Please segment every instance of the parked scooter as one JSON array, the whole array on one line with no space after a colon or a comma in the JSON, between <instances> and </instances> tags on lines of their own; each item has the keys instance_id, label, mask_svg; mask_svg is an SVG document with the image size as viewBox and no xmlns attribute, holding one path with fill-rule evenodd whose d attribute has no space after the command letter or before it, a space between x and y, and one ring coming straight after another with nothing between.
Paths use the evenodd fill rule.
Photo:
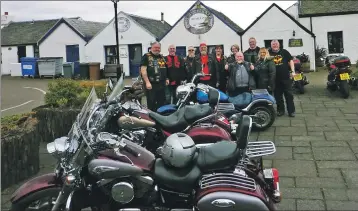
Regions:
<instances>
[{"instance_id":1,"label":"parked scooter","mask_svg":"<svg viewBox=\"0 0 358 211\"><path fill-rule=\"evenodd\" d=\"M296 58L293 58L294 63L295 67L295 74L293 78L292 79L293 83L292 84L293 88L297 90L300 94L304 94L304 86L308 84L309 84L309 82L307 78L303 73L302 68L302 64L300 60Z\"/></svg>"},{"instance_id":2,"label":"parked scooter","mask_svg":"<svg viewBox=\"0 0 358 211\"><path fill-rule=\"evenodd\" d=\"M97 108L94 98L88 98L84 106L67 137L59 138L47 145L48 152L59 160L55 172L36 177L22 185L11 197L12 211L24 211L30 209L61 211L79 211L85 208L89 208L93 210L120 210L124 211L155 210L175 210L190 211L195 209L210 211L236 211L238 207L243 207L247 210L254 210L275 211L274 203L280 203L279 174L276 168L264 169L253 161L264 156L274 154L276 150L275 146L271 141L253 142L248 142L252 123L251 117L246 116L242 117L242 123L238 129L237 142L223 141L203 147L197 148L190 136L183 134L173 134L158 151L160 158L155 158L154 154L123 137L106 132L98 132L97 127L102 121L96 121L91 118Z\"/></svg>"},{"instance_id":3,"label":"parked scooter","mask_svg":"<svg viewBox=\"0 0 358 211\"><path fill-rule=\"evenodd\" d=\"M269 94L267 90L263 89L263 90L256 89L258 90L252 90L252 93L249 93L235 97L230 97L224 93L218 90L219 94L219 102L218 110L225 115L229 119L234 115L240 113L244 115L249 115L253 118L253 122L254 128L260 130L264 130L270 127L274 123L276 116L276 111L273 106L276 102L273 96ZM158 109L157 112L162 114L166 113L170 113L185 105L192 103L197 103L201 104L208 103L208 96L209 90L214 89L214 88L200 83L197 85L194 83L196 79L203 76L203 74L195 74L191 82L183 85L178 86L176 93L177 95L178 103L175 105L172 104L163 106Z\"/></svg>"},{"instance_id":4,"label":"parked scooter","mask_svg":"<svg viewBox=\"0 0 358 211\"><path fill-rule=\"evenodd\" d=\"M327 79L327 89L334 91L339 90L343 98L348 98L350 93L349 86L350 75L352 71L349 69L351 64L350 59L346 56L328 56L326 60L326 65L329 73Z\"/></svg>"}]
</instances>

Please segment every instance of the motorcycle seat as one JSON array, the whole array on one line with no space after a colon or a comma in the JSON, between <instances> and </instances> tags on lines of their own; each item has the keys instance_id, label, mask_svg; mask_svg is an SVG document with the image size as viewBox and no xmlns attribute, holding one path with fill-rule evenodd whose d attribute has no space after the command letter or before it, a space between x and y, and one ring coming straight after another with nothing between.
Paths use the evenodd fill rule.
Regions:
<instances>
[{"instance_id":1,"label":"motorcycle seat","mask_svg":"<svg viewBox=\"0 0 358 211\"><path fill-rule=\"evenodd\" d=\"M154 178L156 182L160 185L174 190L177 192L187 193L191 193L193 188L202 174L199 168L195 164L193 161L189 166L182 168L177 168L171 167L165 164L163 160L160 158L156 160L154 168Z\"/></svg>"},{"instance_id":2,"label":"motorcycle seat","mask_svg":"<svg viewBox=\"0 0 358 211\"><path fill-rule=\"evenodd\" d=\"M232 141L221 141L213 144L209 145L199 148L198 156L197 160L197 164L199 167L203 172L216 170L229 168L233 166L238 163L239 155L239 151L237 147L237 143Z\"/></svg>"},{"instance_id":3,"label":"motorcycle seat","mask_svg":"<svg viewBox=\"0 0 358 211\"><path fill-rule=\"evenodd\" d=\"M187 126L193 123L197 120L209 115L213 112L212 108L208 105L186 105L173 113L167 116L164 116L154 112L150 112L149 115L156 123L166 131L171 133L180 132L184 130Z\"/></svg>"}]
</instances>

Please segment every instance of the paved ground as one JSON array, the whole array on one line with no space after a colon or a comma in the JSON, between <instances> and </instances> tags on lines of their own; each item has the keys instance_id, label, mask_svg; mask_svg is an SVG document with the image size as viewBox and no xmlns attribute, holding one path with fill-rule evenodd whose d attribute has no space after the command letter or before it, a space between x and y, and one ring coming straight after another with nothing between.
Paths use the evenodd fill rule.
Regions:
<instances>
[{"instance_id":1,"label":"paved ground","mask_svg":"<svg viewBox=\"0 0 358 211\"><path fill-rule=\"evenodd\" d=\"M305 88L307 92L303 95L297 95L295 101L297 114L295 118L279 117L272 128L264 132L251 134L251 141L264 140L274 140L278 152L273 156L265 157L265 167L274 166L280 171L281 189L284 197L278 208L282 210L358 210L358 94L358 90L352 90L350 99L342 99L338 93L329 93L325 88L326 71L307 74L312 83ZM54 160L45 153L45 148L40 148L42 169L40 173L52 171L54 167ZM3 192L2 199L3 210L9 206L8 200L10 195L19 184Z\"/></svg>"}]
</instances>

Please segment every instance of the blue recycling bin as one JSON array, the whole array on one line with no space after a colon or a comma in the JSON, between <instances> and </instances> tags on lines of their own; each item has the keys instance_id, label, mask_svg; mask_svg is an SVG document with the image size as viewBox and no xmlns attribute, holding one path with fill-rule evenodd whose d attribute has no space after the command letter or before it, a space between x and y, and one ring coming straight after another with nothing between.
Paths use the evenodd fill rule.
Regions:
<instances>
[{"instance_id":1,"label":"blue recycling bin","mask_svg":"<svg viewBox=\"0 0 358 211\"><path fill-rule=\"evenodd\" d=\"M24 57L20 58L22 74L22 76L29 76L34 77L38 75L37 62L38 58L32 57Z\"/></svg>"}]
</instances>

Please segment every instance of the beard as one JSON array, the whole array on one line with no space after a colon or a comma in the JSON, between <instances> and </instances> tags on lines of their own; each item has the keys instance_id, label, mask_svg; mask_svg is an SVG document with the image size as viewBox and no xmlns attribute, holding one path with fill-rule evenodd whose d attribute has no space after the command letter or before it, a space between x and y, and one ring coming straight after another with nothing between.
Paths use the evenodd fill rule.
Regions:
<instances>
[{"instance_id":1,"label":"beard","mask_svg":"<svg viewBox=\"0 0 358 211\"><path fill-rule=\"evenodd\" d=\"M202 55L206 55L207 53L207 51L202 51L200 52Z\"/></svg>"}]
</instances>

